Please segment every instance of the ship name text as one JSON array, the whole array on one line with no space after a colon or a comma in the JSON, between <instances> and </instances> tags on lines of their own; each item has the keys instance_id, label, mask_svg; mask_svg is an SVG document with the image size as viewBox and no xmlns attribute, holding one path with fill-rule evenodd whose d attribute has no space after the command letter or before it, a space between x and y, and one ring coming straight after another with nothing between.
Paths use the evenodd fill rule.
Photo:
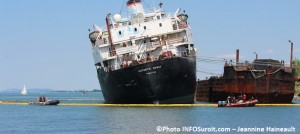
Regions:
<instances>
[{"instance_id":1,"label":"ship name text","mask_svg":"<svg viewBox=\"0 0 300 134\"><path fill-rule=\"evenodd\" d=\"M156 70L161 68L161 66L155 66L151 68L152 67L150 67L138 70L139 73L144 72L151 71L152 70Z\"/></svg>"}]
</instances>

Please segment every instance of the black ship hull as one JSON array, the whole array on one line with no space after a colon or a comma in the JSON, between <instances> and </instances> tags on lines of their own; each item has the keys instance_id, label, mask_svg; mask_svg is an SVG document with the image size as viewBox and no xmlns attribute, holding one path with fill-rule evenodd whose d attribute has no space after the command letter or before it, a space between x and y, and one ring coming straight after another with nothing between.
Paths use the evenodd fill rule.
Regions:
<instances>
[{"instance_id":1,"label":"black ship hull","mask_svg":"<svg viewBox=\"0 0 300 134\"><path fill-rule=\"evenodd\" d=\"M189 103L194 103L194 99L196 86L196 62L195 57L172 57L174 58L169 58L133 66L113 71L107 72L102 68L97 68L98 77L99 81L105 101L105 103L128 104L136 104L159 103L167 104L170 103L176 104Z\"/></svg>"}]
</instances>

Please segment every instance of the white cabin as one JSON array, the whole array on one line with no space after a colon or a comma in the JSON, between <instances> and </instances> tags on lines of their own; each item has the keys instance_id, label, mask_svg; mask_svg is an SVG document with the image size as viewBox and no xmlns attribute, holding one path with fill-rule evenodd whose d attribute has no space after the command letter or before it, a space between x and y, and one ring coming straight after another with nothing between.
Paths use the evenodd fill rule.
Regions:
<instances>
[{"instance_id":1,"label":"white cabin","mask_svg":"<svg viewBox=\"0 0 300 134\"><path fill-rule=\"evenodd\" d=\"M146 13L143 8L142 4L140 0L129 0L127 3L127 7L130 14L126 16L121 16L119 13L112 16L109 13L106 18L106 28L101 28L95 25L89 36L91 41L93 52L94 61L97 68L103 68L107 71L111 71L127 67L136 64L142 64L170 56L186 56L191 51L197 51L193 43L191 30L187 20L189 15L179 9L174 13L167 13L163 11L162 4L160 4L160 8L161 9Z\"/></svg>"}]
</instances>

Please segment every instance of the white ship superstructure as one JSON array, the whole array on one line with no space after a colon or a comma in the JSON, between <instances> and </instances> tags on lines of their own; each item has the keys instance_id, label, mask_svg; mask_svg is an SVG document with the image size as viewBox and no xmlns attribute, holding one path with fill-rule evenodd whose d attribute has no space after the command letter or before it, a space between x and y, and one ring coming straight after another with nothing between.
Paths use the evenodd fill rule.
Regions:
<instances>
[{"instance_id":1,"label":"white ship superstructure","mask_svg":"<svg viewBox=\"0 0 300 134\"><path fill-rule=\"evenodd\" d=\"M188 17L184 10L179 9L174 13L168 13L164 12L162 3L160 4L160 8L151 12L144 12L142 4L140 0L130 0L127 2L128 14L126 17L119 14L112 15L108 14L106 18L107 23L106 28L101 28L95 25L94 26L94 30L90 34L90 39L92 44L94 60L97 67L98 68L104 67L106 71L112 71L138 64L142 64L148 62L172 56L179 56L179 57L188 55L191 51L195 52L194 44L193 43L191 30L187 21Z\"/></svg>"},{"instance_id":2,"label":"white ship superstructure","mask_svg":"<svg viewBox=\"0 0 300 134\"><path fill-rule=\"evenodd\" d=\"M89 36L92 45L93 53L99 81L106 104L107 103L193 103L196 85L196 50L193 43L191 30L187 21L188 17L184 10L179 9L174 13L168 13L164 12L162 2L159 9L148 12L144 11L141 0L128 0L127 5L128 15L114 14L115 15L108 14L105 19L106 23L106 28L101 28L95 25Z\"/></svg>"}]
</instances>

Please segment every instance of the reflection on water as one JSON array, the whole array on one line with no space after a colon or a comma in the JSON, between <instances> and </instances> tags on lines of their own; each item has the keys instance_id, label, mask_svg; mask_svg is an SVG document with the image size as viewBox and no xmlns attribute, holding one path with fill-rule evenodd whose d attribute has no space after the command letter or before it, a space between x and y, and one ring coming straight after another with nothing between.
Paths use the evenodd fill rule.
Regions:
<instances>
[{"instance_id":1,"label":"reflection on water","mask_svg":"<svg viewBox=\"0 0 300 134\"><path fill-rule=\"evenodd\" d=\"M157 126L169 126L178 127L191 124L195 124L198 122L193 118L195 118L192 113L195 113L196 111L201 112L195 107L100 107L99 113L97 117L102 119L106 122L106 128L110 128L112 129L107 129L107 133L114 132L114 129L122 129L123 131L132 133L139 132L155 132ZM106 112L108 114L102 114Z\"/></svg>"}]
</instances>

